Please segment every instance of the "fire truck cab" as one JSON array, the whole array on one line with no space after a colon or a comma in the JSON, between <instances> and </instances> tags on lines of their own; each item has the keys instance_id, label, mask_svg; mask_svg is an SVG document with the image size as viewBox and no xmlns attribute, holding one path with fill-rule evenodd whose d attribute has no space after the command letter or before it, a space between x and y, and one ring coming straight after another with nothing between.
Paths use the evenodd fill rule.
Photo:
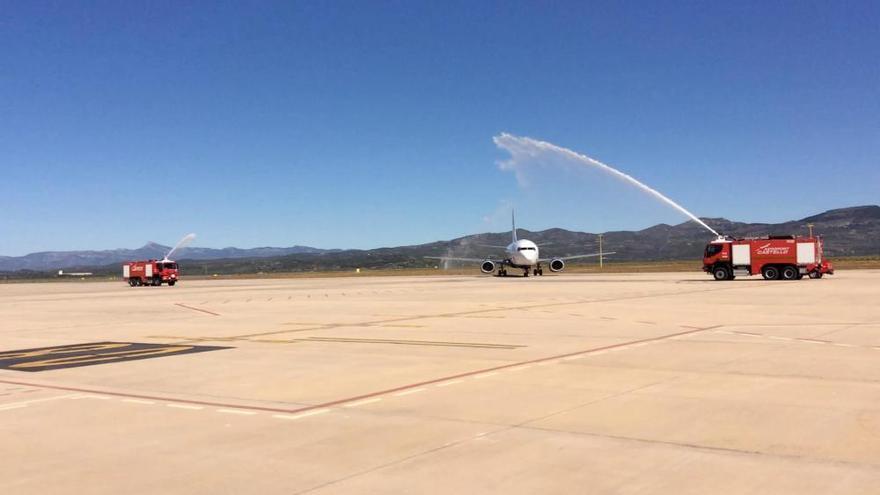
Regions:
<instances>
[{"instance_id":1,"label":"fire truck cab","mask_svg":"<svg viewBox=\"0 0 880 495\"><path fill-rule=\"evenodd\" d=\"M168 260L147 260L130 262L123 265L123 279L127 281L131 287L142 286L160 286L164 283L170 286L174 286L179 278L179 268L176 262Z\"/></svg>"},{"instance_id":2,"label":"fire truck cab","mask_svg":"<svg viewBox=\"0 0 880 495\"><path fill-rule=\"evenodd\" d=\"M731 280L740 275L754 275L761 274L766 280L797 280L806 275L812 278L820 278L825 274L834 274L833 265L823 258L823 246L821 237L797 237L789 235L757 238L736 239L725 237L720 237L710 242L705 248L703 262L703 270L712 275L717 280Z\"/></svg>"}]
</instances>

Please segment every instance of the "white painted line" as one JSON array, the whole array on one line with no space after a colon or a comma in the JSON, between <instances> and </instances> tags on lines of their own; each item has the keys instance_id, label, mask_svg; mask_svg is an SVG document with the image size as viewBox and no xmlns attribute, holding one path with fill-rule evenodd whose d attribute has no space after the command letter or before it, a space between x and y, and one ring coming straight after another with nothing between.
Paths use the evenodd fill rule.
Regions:
<instances>
[{"instance_id":1,"label":"white painted line","mask_svg":"<svg viewBox=\"0 0 880 495\"><path fill-rule=\"evenodd\" d=\"M78 394L80 395L71 396L70 398L75 400L80 399L90 399L105 400L109 400L112 398L111 397L99 395L87 394Z\"/></svg>"},{"instance_id":2,"label":"white painted line","mask_svg":"<svg viewBox=\"0 0 880 495\"><path fill-rule=\"evenodd\" d=\"M642 342L640 343L633 344L629 346L627 347L639 347L644 346L649 344L651 342Z\"/></svg>"},{"instance_id":3,"label":"white painted line","mask_svg":"<svg viewBox=\"0 0 880 495\"><path fill-rule=\"evenodd\" d=\"M371 399L366 399L354 402L348 404L344 404L343 407L350 408L368 404L378 402L382 400L382 398L369 398Z\"/></svg>"},{"instance_id":4,"label":"white painted line","mask_svg":"<svg viewBox=\"0 0 880 495\"><path fill-rule=\"evenodd\" d=\"M561 359L565 361L580 359L581 359L587 356L582 354L580 355L568 356Z\"/></svg>"},{"instance_id":5,"label":"white painted line","mask_svg":"<svg viewBox=\"0 0 880 495\"><path fill-rule=\"evenodd\" d=\"M281 414L277 414L272 416L273 417L278 419L282 419L289 420L298 419L298 416L289 415Z\"/></svg>"},{"instance_id":6,"label":"white painted line","mask_svg":"<svg viewBox=\"0 0 880 495\"><path fill-rule=\"evenodd\" d=\"M594 355L592 356L604 354L608 352L608 350L601 350L599 351L591 352L590 355Z\"/></svg>"},{"instance_id":7,"label":"white painted line","mask_svg":"<svg viewBox=\"0 0 880 495\"><path fill-rule=\"evenodd\" d=\"M524 370L528 369L532 367L532 365L522 365L524 366L520 366L509 369L509 371L517 371Z\"/></svg>"},{"instance_id":8,"label":"white painted line","mask_svg":"<svg viewBox=\"0 0 880 495\"><path fill-rule=\"evenodd\" d=\"M809 339L799 339L800 341L812 344L828 344L828 342L824 341Z\"/></svg>"},{"instance_id":9,"label":"white painted line","mask_svg":"<svg viewBox=\"0 0 880 495\"><path fill-rule=\"evenodd\" d=\"M146 400L137 399L125 398L127 399L122 399L122 402L137 404L150 405L155 404L155 402Z\"/></svg>"},{"instance_id":10,"label":"white painted line","mask_svg":"<svg viewBox=\"0 0 880 495\"><path fill-rule=\"evenodd\" d=\"M15 409L20 407L24 407L31 404L56 400L65 399L69 399L78 398L78 394L70 394L68 395L56 396L39 399L35 399L26 401L15 402L11 403L0 404L0 410Z\"/></svg>"},{"instance_id":11,"label":"white painted line","mask_svg":"<svg viewBox=\"0 0 880 495\"><path fill-rule=\"evenodd\" d=\"M248 415L256 415L257 413L253 411L249 411L237 409L217 409L216 412L221 413L227 414Z\"/></svg>"},{"instance_id":12,"label":"white painted line","mask_svg":"<svg viewBox=\"0 0 880 495\"><path fill-rule=\"evenodd\" d=\"M203 409L203 406L199 406L186 404L166 404L167 407L174 408L192 410L199 410Z\"/></svg>"},{"instance_id":13,"label":"white painted line","mask_svg":"<svg viewBox=\"0 0 880 495\"><path fill-rule=\"evenodd\" d=\"M282 414L274 415L272 416L279 419L294 420L299 419L307 417L325 413L330 411L330 409L316 409L318 410L309 411L298 414L292 415Z\"/></svg>"},{"instance_id":14,"label":"white painted line","mask_svg":"<svg viewBox=\"0 0 880 495\"><path fill-rule=\"evenodd\" d=\"M408 390L400 392L393 394L395 396L404 396L417 393L422 392L426 390L425 388L415 388L417 389Z\"/></svg>"},{"instance_id":15,"label":"white painted line","mask_svg":"<svg viewBox=\"0 0 880 495\"><path fill-rule=\"evenodd\" d=\"M833 343L833 345L841 347L856 347L855 345L842 343Z\"/></svg>"},{"instance_id":16,"label":"white painted line","mask_svg":"<svg viewBox=\"0 0 880 495\"><path fill-rule=\"evenodd\" d=\"M454 381L449 381L437 384L436 386L439 387L445 387L457 384L462 383L462 380L452 380ZM880 348L877 349L880 350Z\"/></svg>"},{"instance_id":17,"label":"white painted line","mask_svg":"<svg viewBox=\"0 0 880 495\"><path fill-rule=\"evenodd\" d=\"M475 374L474 379L481 379L489 377L496 375L498 375L498 372L488 372L490 373L485 373L476 375Z\"/></svg>"}]
</instances>

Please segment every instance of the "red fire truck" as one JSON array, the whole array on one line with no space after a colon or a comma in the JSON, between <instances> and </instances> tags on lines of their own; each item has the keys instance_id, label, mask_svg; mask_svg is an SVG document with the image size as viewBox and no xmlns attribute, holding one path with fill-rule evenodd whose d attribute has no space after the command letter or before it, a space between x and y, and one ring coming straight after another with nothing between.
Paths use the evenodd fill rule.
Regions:
<instances>
[{"instance_id":1,"label":"red fire truck","mask_svg":"<svg viewBox=\"0 0 880 495\"><path fill-rule=\"evenodd\" d=\"M739 239L720 237L706 245L703 261L703 270L713 275L716 280L731 280L740 275L756 275L760 273L765 280L797 280L807 275L811 278L820 278L825 274L833 274L833 265L823 258L823 247L821 237L769 236L768 237Z\"/></svg>"},{"instance_id":2,"label":"red fire truck","mask_svg":"<svg viewBox=\"0 0 880 495\"><path fill-rule=\"evenodd\" d=\"M173 287L178 280L179 276L178 263L168 260L148 260L146 261L139 261L129 262L123 265L123 279L127 281L131 287L142 286L160 286L164 283Z\"/></svg>"}]
</instances>

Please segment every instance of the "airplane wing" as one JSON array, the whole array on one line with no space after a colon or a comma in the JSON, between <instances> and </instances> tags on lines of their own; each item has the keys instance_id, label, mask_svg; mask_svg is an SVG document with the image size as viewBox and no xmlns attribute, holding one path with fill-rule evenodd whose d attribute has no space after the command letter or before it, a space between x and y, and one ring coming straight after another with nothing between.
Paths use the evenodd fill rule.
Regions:
<instances>
[{"instance_id":1,"label":"airplane wing","mask_svg":"<svg viewBox=\"0 0 880 495\"><path fill-rule=\"evenodd\" d=\"M594 253L590 254L576 255L571 256L548 258L544 258L537 260L540 262L548 262L554 259L559 259L565 261L573 259L577 259L591 257L595 257L601 255L598 253ZM614 254L617 252L604 252L600 254L604 257L608 255Z\"/></svg>"},{"instance_id":2,"label":"airplane wing","mask_svg":"<svg viewBox=\"0 0 880 495\"><path fill-rule=\"evenodd\" d=\"M446 257L439 257L425 256L424 259L430 259L446 261L453 261L472 262L481 263L488 260L492 261L496 263L503 263L503 260L497 260L486 258L468 258Z\"/></svg>"}]
</instances>

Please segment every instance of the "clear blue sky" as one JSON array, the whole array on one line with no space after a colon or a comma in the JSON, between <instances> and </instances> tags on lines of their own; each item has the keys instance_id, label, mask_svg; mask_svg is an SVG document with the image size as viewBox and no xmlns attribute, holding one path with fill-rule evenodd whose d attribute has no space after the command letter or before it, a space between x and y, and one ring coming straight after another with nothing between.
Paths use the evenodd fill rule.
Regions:
<instances>
[{"instance_id":1,"label":"clear blue sky","mask_svg":"<svg viewBox=\"0 0 880 495\"><path fill-rule=\"evenodd\" d=\"M560 170L525 188L495 163L507 157L491 140L502 131L552 142L616 165L703 216L752 221L783 221L837 207L880 202L880 2L832 2L514 2L78 2L0 1L0 254L20 255L31 251L136 247L150 240L171 244L186 232L197 232L200 246L304 245L361 248L425 242L507 227L507 205L516 205L521 227L536 230L555 226L591 232L643 228L658 222L679 223L685 218L612 179Z\"/></svg>"}]
</instances>

